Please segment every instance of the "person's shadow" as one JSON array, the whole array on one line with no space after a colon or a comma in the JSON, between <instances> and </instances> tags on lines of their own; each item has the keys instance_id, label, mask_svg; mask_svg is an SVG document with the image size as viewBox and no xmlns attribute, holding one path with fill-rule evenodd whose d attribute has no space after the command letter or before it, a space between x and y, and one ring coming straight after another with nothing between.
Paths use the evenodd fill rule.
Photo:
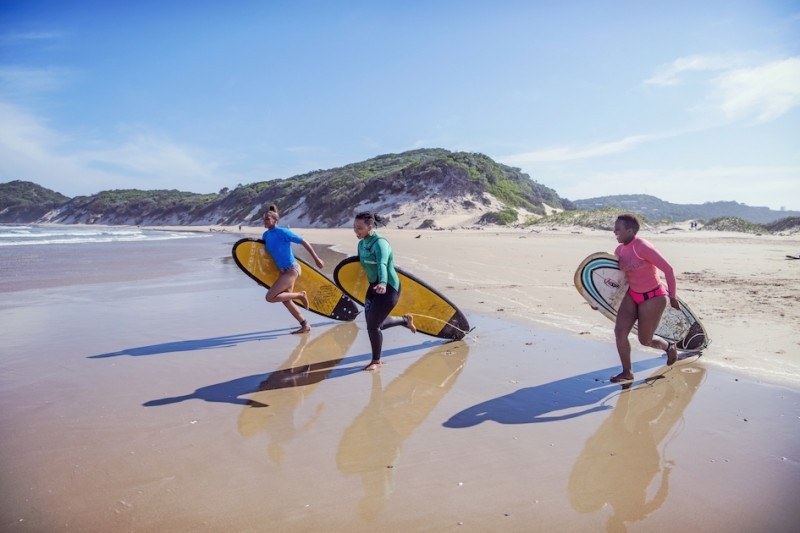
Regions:
<instances>
[{"instance_id":1,"label":"person's shadow","mask_svg":"<svg viewBox=\"0 0 800 533\"><path fill-rule=\"evenodd\" d=\"M522 388L512 393L477 404L454 415L442 424L446 428L465 428L474 426L486 421L492 421L503 424L520 424L550 422L569 419L612 408L601 402L610 395L619 392L619 385L609 383L608 378L620 369L611 367L532 387ZM664 360L660 357L633 363L633 371L638 372L662 365ZM577 411L567 411L575 408L584 408ZM627 388L638 382L623 386ZM566 411L562 414L553 414Z\"/></svg>"},{"instance_id":2,"label":"person's shadow","mask_svg":"<svg viewBox=\"0 0 800 533\"><path fill-rule=\"evenodd\" d=\"M313 367L304 364L271 372L255 374L199 388L190 394L153 400L143 403L145 407L161 406L195 399L212 402L264 408L267 404L257 401L241 397L264 390L291 387L296 387L310 384L329 378L345 376L363 370L355 367L340 367L353 362L362 362L371 358L371 354L360 354L343 358L344 351L328 338L335 339L342 333L341 327L350 325L357 328L353 322L340 324L323 333L318 337L309 341L306 335L301 336L300 341L288 361L300 358L307 342L316 346L328 346L328 360L314 363ZM418 344L383 351L383 358L430 347L432 345L441 345L442 341L425 341ZM316 347L312 352L320 354ZM350 328L343 328L348 331L355 331Z\"/></svg>"},{"instance_id":3,"label":"person's shadow","mask_svg":"<svg viewBox=\"0 0 800 533\"><path fill-rule=\"evenodd\" d=\"M289 334L292 328L281 328L267 331L244 333L200 339L168 342L125 349L120 351L88 356L87 358L95 359L124 356L149 356L169 353L218 348L227 348L248 342L268 340ZM318 327L333 324L333 322L326 322L312 325Z\"/></svg>"},{"instance_id":4,"label":"person's shadow","mask_svg":"<svg viewBox=\"0 0 800 533\"><path fill-rule=\"evenodd\" d=\"M688 366L675 367L655 383L648 382L621 393L611 414L587 441L571 472L568 484L570 501L574 509L581 513L597 512L609 505L613 510L608 523L608 532L626 531L625 522L642 520L663 505L669 493L669 475L675 463L666 458L666 446L675 435L666 441L704 380L705 368ZM653 480L660 475L660 479L651 498Z\"/></svg>"},{"instance_id":5,"label":"person's shadow","mask_svg":"<svg viewBox=\"0 0 800 533\"><path fill-rule=\"evenodd\" d=\"M373 521L380 513L393 489L394 467L403 444L450 390L466 364L469 348L462 340L433 349L415 362L384 389L379 371L372 373L372 387L369 402L343 434L336 457L337 467L343 474L360 475L365 494L359 504L359 512L364 520Z\"/></svg>"}]
</instances>

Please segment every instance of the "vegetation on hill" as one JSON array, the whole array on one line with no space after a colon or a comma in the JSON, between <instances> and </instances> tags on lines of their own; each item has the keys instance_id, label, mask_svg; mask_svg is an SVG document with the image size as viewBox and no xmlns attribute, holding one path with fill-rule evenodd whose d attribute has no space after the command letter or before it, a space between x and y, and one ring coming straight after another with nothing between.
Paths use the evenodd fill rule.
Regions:
<instances>
[{"instance_id":1,"label":"vegetation on hill","mask_svg":"<svg viewBox=\"0 0 800 533\"><path fill-rule=\"evenodd\" d=\"M795 233L800 232L800 217L787 217L766 225L765 226L771 233L779 233L783 232L790 233Z\"/></svg>"},{"instance_id":2,"label":"vegetation on hill","mask_svg":"<svg viewBox=\"0 0 800 533\"><path fill-rule=\"evenodd\" d=\"M114 224L148 224L150 220L183 219L190 220L202 212L219 196L216 194L200 194L170 190L159 190L145 191L133 189L104 191L91 196L81 196L73 198L63 208L76 222Z\"/></svg>"},{"instance_id":3,"label":"vegetation on hill","mask_svg":"<svg viewBox=\"0 0 800 533\"><path fill-rule=\"evenodd\" d=\"M16 180L6 183L0 183L0 223L26 223L37 219L69 200L66 196L28 181Z\"/></svg>"},{"instance_id":4,"label":"vegetation on hill","mask_svg":"<svg viewBox=\"0 0 800 533\"><path fill-rule=\"evenodd\" d=\"M800 212L772 210L766 207L755 207L731 201L709 202L701 204L674 204L649 195L615 195L574 201L575 207L582 210L589 210L607 207L614 207L634 211L642 214L653 220L671 220L675 221L696 220L707 220L719 217L738 217L754 223L769 223L785 217L794 216L800 216Z\"/></svg>"},{"instance_id":5,"label":"vegetation on hill","mask_svg":"<svg viewBox=\"0 0 800 533\"><path fill-rule=\"evenodd\" d=\"M700 229L707 230L727 231L756 234L771 233L765 226L753 223L738 217L717 217L705 223Z\"/></svg>"},{"instance_id":6,"label":"vegetation on hill","mask_svg":"<svg viewBox=\"0 0 800 533\"><path fill-rule=\"evenodd\" d=\"M249 194L250 205L277 202L287 214L301 208L312 222L323 222L334 225L345 223L359 206L378 203L391 198L423 199L432 198L453 199L471 195L479 197L488 192L511 208L523 208L536 213L544 213L544 204L566 209L570 205L558 196L555 191L532 180L519 169L502 165L481 154L448 151L441 149L424 149L395 154L388 154L336 169L315 171L288 179L269 182L255 195ZM238 187L230 195L241 195Z\"/></svg>"},{"instance_id":7,"label":"vegetation on hill","mask_svg":"<svg viewBox=\"0 0 800 533\"><path fill-rule=\"evenodd\" d=\"M311 223L338 225L346 223L359 206L379 203L392 198L421 199L430 198L456 198L469 195L481 196L486 191L511 207L523 207L535 212L544 212L544 203L563 208L564 203L553 190L533 181L519 170L499 164L482 154L454 153L439 148L384 155L336 169L320 170L287 179L255 184L245 187L248 206L276 202L286 215L301 209ZM231 192L230 200L242 205L241 190L238 188ZM251 220L259 216L253 213Z\"/></svg>"},{"instance_id":8,"label":"vegetation on hill","mask_svg":"<svg viewBox=\"0 0 800 533\"><path fill-rule=\"evenodd\" d=\"M587 210L564 211L552 214L548 216L536 219L532 218L526 221L525 226L557 226L561 225L583 227L602 230L613 230L616 219L620 214L632 212L629 210L609 207L595 210L585 211ZM636 213L642 225L645 226L649 225L648 219L643 215Z\"/></svg>"},{"instance_id":9,"label":"vegetation on hill","mask_svg":"<svg viewBox=\"0 0 800 533\"><path fill-rule=\"evenodd\" d=\"M519 214L514 208L507 208L503 210L495 212L488 212L481 217L479 221L480 224L489 224L504 225L506 226L515 224L517 222Z\"/></svg>"},{"instance_id":10,"label":"vegetation on hill","mask_svg":"<svg viewBox=\"0 0 800 533\"><path fill-rule=\"evenodd\" d=\"M55 207L60 208L47 221L113 224L229 224L258 223L265 207L274 202L280 207L282 215L294 214L305 223L318 226L338 226L349 222L354 211L371 205L380 205L389 211L400 206L438 199L482 213L493 202L492 197L504 204L498 219L506 220L510 210L521 209L544 215L546 205L569 210L572 205L553 190L533 180L519 169L499 164L483 154L449 151L442 149L420 149L397 154L388 154L338 168L315 171L289 178L252 183L212 194L199 194L169 190L115 190L69 199L62 196L42 209L32 210L33 201L26 204L29 213L26 222L36 221ZM24 199L25 193L12 195Z\"/></svg>"}]
</instances>

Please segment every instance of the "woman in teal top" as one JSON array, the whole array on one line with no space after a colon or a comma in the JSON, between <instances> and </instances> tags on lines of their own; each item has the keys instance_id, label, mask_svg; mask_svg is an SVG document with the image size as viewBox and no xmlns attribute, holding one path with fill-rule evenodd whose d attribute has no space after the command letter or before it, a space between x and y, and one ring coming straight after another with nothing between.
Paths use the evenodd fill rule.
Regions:
<instances>
[{"instance_id":1,"label":"woman in teal top","mask_svg":"<svg viewBox=\"0 0 800 533\"><path fill-rule=\"evenodd\" d=\"M365 300L365 315L372 354L372 361L364 370L373 371L381 365L380 361L383 341L382 330L387 328L401 325L406 327L414 333L416 332L412 316L408 314L401 317L388 316L399 300L401 289L400 281L394 266L392 250L387 240L379 235L375 230L375 225L384 221L379 215L369 212L363 212L356 215L354 222L354 231L359 240L358 249L358 257L370 283Z\"/></svg>"},{"instance_id":2,"label":"woman in teal top","mask_svg":"<svg viewBox=\"0 0 800 533\"><path fill-rule=\"evenodd\" d=\"M308 297L305 291L295 292L294 287L296 281L301 274L301 269L292 252L291 245L295 243L301 244L310 254L319 268L324 268L324 263L316 253L311 245L300 236L288 229L278 226L279 216L276 205L270 205L264 216L264 225L266 229L262 237L265 243L265 249L272 258L281 273L278 279L269 289L266 295L266 300L271 303L281 302L299 323L300 327L291 333L295 334L306 333L312 329L292 300L299 299L308 310Z\"/></svg>"}]
</instances>

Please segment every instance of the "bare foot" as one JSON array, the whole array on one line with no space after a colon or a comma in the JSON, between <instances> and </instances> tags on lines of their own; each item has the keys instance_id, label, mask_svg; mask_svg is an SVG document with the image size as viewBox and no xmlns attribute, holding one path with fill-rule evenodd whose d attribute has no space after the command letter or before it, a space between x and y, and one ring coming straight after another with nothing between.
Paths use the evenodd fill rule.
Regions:
<instances>
[{"instance_id":1,"label":"bare foot","mask_svg":"<svg viewBox=\"0 0 800 533\"><path fill-rule=\"evenodd\" d=\"M678 352L677 347L675 343L668 343L667 354L667 365L670 366L674 364L677 360Z\"/></svg>"},{"instance_id":2,"label":"bare foot","mask_svg":"<svg viewBox=\"0 0 800 533\"><path fill-rule=\"evenodd\" d=\"M413 321L413 317L411 314L407 314L403 316L406 321L406 322L405 326L413 333L417 333L417 329Z\"/></svg>"},{"instance_id":3,"label":"bare foot","mask_svg":"<svg viewBox=\"0 0 800 533\"><path fill-rule=\"evenodd\" d=\"M362 370L367 371L373 371L379 368L383 364L379 361L373 361Z\"/></svg>"},{"instance_id":4,"label":"bare foot","mask_svg":"<svg viewBox=\"0 0 800 533\"><path fill-rule=\"evenodd\" d=\"M300 295L301 304L307 311L309 307L309 302L306 291L302 291Z\"/></svg>"},{"instance_id":5,"label":"bare foot","mask_svg":"<svg viewBox=\"0 0 800 533\"><path fill-rule=\"evenodd\" d=\"M632 373L622 372L610 378L611 383L617 383L629 381L633 381L634 377Z\"/></svg>"},{"instance_id":6,"label":"bare foot","mask_svg":"<svg viewBox=\"0 0 800 533\"><path fill-rule=\"evenodd\" d=\"M305 325L302 325L297 329L291 332L291 334L300 334L307 333L311 331L311 327L307 324L303 324Z\"/></svg>"}]
</instances>

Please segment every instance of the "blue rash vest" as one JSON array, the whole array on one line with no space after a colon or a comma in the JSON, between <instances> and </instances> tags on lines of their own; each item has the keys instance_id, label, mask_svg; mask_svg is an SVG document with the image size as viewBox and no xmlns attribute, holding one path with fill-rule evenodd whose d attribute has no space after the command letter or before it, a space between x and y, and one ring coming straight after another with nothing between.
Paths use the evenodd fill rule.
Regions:
<instances>
[{"instance_id":1,"label":"blue rash vest","mask_svg":"<svg viewBox=\"0 0 800 533\"><path fill-rule=\"evenodd\" d=\"M299 244L304 240L300 236L288 229L276 226L263 233L262 237L265 243L265 249L273 259L277 267L282 271L292 267L297 263L292 251L291 243L295 243Z\"/></svg>"}]
</instances>

